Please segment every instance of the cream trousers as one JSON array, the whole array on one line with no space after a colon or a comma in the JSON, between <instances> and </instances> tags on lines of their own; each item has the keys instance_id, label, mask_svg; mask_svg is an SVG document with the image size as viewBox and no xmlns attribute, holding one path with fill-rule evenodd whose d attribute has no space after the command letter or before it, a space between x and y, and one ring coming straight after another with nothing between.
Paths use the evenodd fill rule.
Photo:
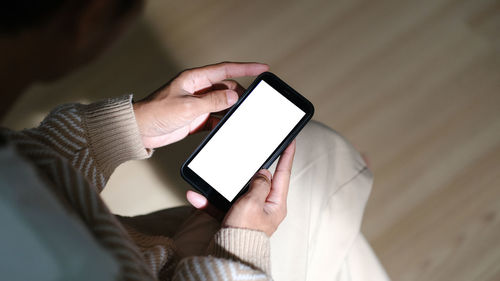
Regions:
<instances>
[{"instance_id":1,"label":"cream trousers","mask_svg":"<svg viewBox=\"0 0 500 281\"><path fill-rule=\"evenodd\" d=\"M271 264L273 279L278 280L296 281L301 280L321 281L326 280L389 280L381 264L360 231L364 209L372 187L372 176L361 156L344 138L334 131L318 122L311 121L297 137L297 145L288 198L288 215L271 238ZM174 238L181 256L198 255L203 254L211 238L220 226L218 222L206 214L191 207L179 207L132 218L124 218L129 223L152 234L162 234ZM156 223L161 216L161 227ZM270 170L276 169L274 164Z\"/></svg>"}]
</instances>

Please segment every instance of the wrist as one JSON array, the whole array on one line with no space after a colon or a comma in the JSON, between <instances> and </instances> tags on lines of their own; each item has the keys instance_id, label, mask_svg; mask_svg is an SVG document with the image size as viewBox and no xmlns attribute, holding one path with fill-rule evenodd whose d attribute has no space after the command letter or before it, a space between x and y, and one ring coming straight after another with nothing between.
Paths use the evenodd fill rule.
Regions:
<instances>
[{"instance_id":1,"label":"wrist","mask_svg":"<svg viewBox=\"0 0 500 281\"><path fill-rule=\"evenodd\" d=\"M103 173L109 175L118 165L129 160L148 158L152 152L144 147L141 140L134 111L132 105L132 96L128 95L91 104L81 106L83 118L89 142L90 152Z\"/></svg>"},{"instance_id":2,"label":"wrist","mask_svg":"<svg viewBox=\"0 0 500 281\"><path fill-rule=\"evenodd\" d=\"M138 128L140 133L141 133L141 128L142 124L141 120L142 120L141 108L142 106L141 102L132 101L132 104L133 110Z\"/></svg>"},{"instance_id":3,"label":"wrist","mask_svg":"<svg viewBox=\"0 0 500 281\"><path fill-rule=\"evenodd\" d=\"M228 228L222 228L215 234L207 252L216 257L231 259L241 262L255 268L259 269L268 274L270 274L270 244L269 237L262 231L230 227Z\"/></svg>"},{"instance_id":4,"label":"wrist","mask_svg":"<svg viewBox=\"0 0 500 281\"><path fill-rule=\"evenodd\" d=\"M143 144L146 148L150 149L151 148L147 147L145 142L144 141L145 124L144 119L144 103L141 101L132 101L133 112L134 112L135 117L137 126L141 140Z\"/></svg>"}]
</instances>

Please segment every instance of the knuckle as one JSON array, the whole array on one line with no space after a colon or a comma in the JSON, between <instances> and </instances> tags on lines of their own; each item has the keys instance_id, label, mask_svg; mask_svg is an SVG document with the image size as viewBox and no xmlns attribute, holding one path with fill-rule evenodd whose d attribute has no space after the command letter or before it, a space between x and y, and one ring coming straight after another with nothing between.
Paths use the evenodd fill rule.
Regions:
<instances>
[{"instance_id":1,"label":"knuckle","mask_svg":"<svg viewBox=\"0 0 500 281\"><path fill-rule=\"evenodd\" d=\"M195 79L193 79L195 73L195 69L188 69L183 71L178 75L176 79L180 86L190 92L193 92L196 87L195 83Z\"/></svg>"},{"instance_id":2,"label":"knuckle","mask_svg":"<svg viewBox=\"0 0 500 281\"><path fill-rule=\"evenodd\" d=\"M225 80L225 82L228 87L228 88L233 89L237 88L238 84L235 80L227 79L229 80Z\"/></svg>"},{"instance_id":3,"label":"knuckle","mask_svg":"<svg viewBox=\"0 0 500 281\"><path fill-rule=\"evenodd\" d=\"M189 113L194 110L194 100L190 98L188 98L184 100L182 104L183 108L183 111Z\"/></svg>"},{"instance_id":4,"label":"knuckle","mask_svg":"<svg viewBox=\"0 0 500 281\"><path fill-rule=\"evenodd\" d=\"M231 77L229 70L229 65L231 65L227 62L223 62L222 64L224 73L224 79L232 78Z\"/></svg>"},{"instance_id":5,"label":"knuckle","mask_svg":"<svg viewBox=\"0 0 500 281\"><path fill-rule=\"evenodd\" d=\"M181 72L180 72L176 79L184 82L190 74L189 75L190 70L185 70Z\"/></svg>"},{"instance_id":6,"label":"knuckle","mask_svg":"<svg viewBox=\"0 0 500 281\"><path fill-rule=\"evenodd\" d=\"M276 170L281 173L280 174L289 178L291 177L291 169L286 168L283 168Z\"/></svg>"},{"instance_id":7,"label":"knuckle","mask_svg":"<svg viewBox=\"0 0 500 281\"><path fill-rule=\"evenodd\" d=\"M184 78L188 77L192 74L193 70L191 69L185 69L187 70L183 70L179 75L180 78Z\"/></svg>"},{"instance_id":8,"label":"knuckle","mask_svg":"<svg viewBox=\"0 0 500 281\"><path fill-rule=\"evenodd\" d=\"M181 105L182 112L183 116L192 116L192 115L197 113L198 109L199 103L198 99L190 96L189 96L184 99Z\"/></svg>"}]
</instances>

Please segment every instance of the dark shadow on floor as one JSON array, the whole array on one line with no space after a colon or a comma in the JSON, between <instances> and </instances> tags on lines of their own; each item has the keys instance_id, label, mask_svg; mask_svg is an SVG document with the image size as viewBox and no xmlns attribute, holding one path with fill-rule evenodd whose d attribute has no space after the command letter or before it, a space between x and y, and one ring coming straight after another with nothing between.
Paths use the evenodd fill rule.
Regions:
<instances>
[{"instance_id":1,"label":"dark shadow on floor","mask_svg":"<svg viewBox=\"0 0 500 281\"><path fill-rule=\"evenodd\" d=\"M19 129L23 127L36 125L36 118L40 119L54 107L64 103L79 101L91 102L132 93L137 98L141 98L159 87L180 71L174 61L168 55L147 24L143 19L139 19L118 42L105 52L97 59L75 72L53 83L34 86L24 93L19 99L6 117L2 120L2 124L12 128Z\"/></svg>"},{"instance_id":2,"label":"dark shadow on floor","mask_svg":"<svg viewBox=\"0 0 500 281\"><path fill-rule=\"evenodd\" d=\"M56 82L42 85L37 85L25 92L1 123L5 126L17 130L28 127L36 126L49 111L60 104L76 102L93 102L112 97L133 93L136 99L142 98L167 82L182 70L176 64L170 57L145 20L140 19L123 37L97 59L90 64ZM184 200L184 194L188 184L181 179L179 171L181 164L200 142L203 136L200 134L164 148L157 149L150 161L156 172L167 187L175 187L174 193Z\"/></svg>"}]
</instances>

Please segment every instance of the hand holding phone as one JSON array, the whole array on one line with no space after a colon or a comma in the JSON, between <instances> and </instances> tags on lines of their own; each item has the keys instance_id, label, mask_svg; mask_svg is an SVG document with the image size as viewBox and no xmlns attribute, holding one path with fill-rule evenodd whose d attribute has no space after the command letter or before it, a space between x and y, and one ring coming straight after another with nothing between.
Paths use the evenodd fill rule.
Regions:
<instances>
[{"instance_id":1,"label":"hand holding phone","mask_svg":"<svg viewBox=\"0 0 500 281\"><path fill-rule=\"evenodd\" d=\"M276 230L286 216L287 208L287 197L289 186L291 171L295 149L295 141L293 141L282 154L273 177L268 170L261 170L255 175L250 184L248 192L238 199L229 211L222 224L225 227L231 227L251 229L262 231L270 237Z\"/></svg>"},{"instance_id":2,"label":"hand holding phone","mask_svg":"<svg viewBox=\"0 0 500 281\"><path fill-rule=\"evenodd\" d=\"M248 192L238 199L227 213L225 214L211 206L206 198L200 194L189 190L187 193L187 199L196 208L205 210L214 217L222 220L222 226L258 230L263 232L270 237L276 230L286 216L287 210L287 198L294 155L295 153L295 140L285 149L278 162L274 176L266 169L260 170L253 178L250 183Z\"/></svg>"},{"instance_id":3,"label":"hand holding phone","mask_svg":"<svg viewBox=\"0 0 500 281\"><path fill-rule=\"evenodd\" d=\"M201 130L211 130L218 119L210 114L216 112L221 112L236 103L239 95L243 94L243 89L234 81L224 79L257 75L267 70L268 65L257 63L243 63L225 62L182 71L179 75L147 97L139 101L134 102L133 106L136 119L142 141L145 147L151 149L167 145L178 141Z\"/></svg>"},{"instance_id":4,"label":"hand holding phone","mask_svg":"<svg viewBox=\"0 0 500 281\"><path fill-rule=\"evenodd\" d=\"M310 102L272 73L267 72L258 76L246 92L186 161L181 168L181 176L206 197L211 204L220 210L226 212L249 188L249 184L254 174L261 169L267 169L290 143L311 118L314 112L314 107Z\"/></svg>"}]
</instances>

